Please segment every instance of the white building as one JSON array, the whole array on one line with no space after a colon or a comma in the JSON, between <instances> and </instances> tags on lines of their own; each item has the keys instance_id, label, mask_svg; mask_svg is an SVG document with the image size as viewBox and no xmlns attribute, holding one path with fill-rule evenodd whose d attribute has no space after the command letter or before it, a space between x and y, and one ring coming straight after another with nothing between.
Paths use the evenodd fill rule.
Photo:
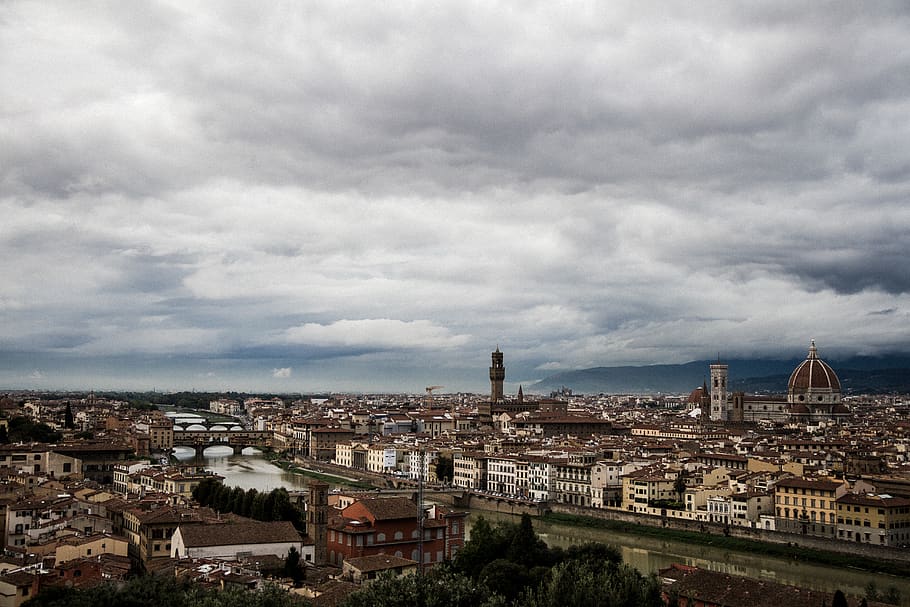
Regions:
<instances>
[{"instance_id":1,"label":"white building","mask_svg":"<svg viewBox=\"0 0 910 607\"><path fill-rule=\"evenodd\" d=\"M232 560L256 556L273 555L280 558L285 558L292 547L301 553L301 561L313 562L315 555L315 548L313 544L305 545L300 535L289 521L276 521L264 522L179 525L175 531L171 543L171 558L206 558Z\"/></svg>"}]
</instances>

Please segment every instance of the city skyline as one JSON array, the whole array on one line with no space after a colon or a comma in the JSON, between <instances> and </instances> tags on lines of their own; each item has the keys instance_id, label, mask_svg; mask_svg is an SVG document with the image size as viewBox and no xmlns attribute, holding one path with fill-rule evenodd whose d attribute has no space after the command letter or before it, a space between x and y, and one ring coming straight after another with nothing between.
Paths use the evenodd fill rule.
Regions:
<instances>
[{"instance_id":1,"label":"city skyline","mask_svg":"<svg viewBox=\"0 0 910 607\"><path fill-rule=\"evenodd\" d=\"M669 364L722 357L800 358L813 337L824 359L910 351L908 334L910 138L910 10L904 4L784 3L668 6L662 3L538 5L356 5L356 11L321 2L266 6L229 3L194 10L176 2L135 6L10 2L0 7L0 117L0 385L28 389L185 389L292 392L313 390L419 392L427 385L484 393L490 352L499 345L506 354L507 386L524 385L558 371L603 366Z\"/></svg>"}]
</instances>

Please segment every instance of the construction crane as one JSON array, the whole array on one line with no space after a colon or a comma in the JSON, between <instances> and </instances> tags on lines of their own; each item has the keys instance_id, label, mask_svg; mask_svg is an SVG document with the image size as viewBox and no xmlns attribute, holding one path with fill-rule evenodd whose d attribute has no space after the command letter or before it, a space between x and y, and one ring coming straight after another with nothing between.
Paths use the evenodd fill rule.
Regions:
<instances>
[{"instance_id":1,"label":"construction crane","mask_svg":"<svg viewBox=\"0 0 910 607\"><path fill-rule=\"evenodd\" d=\"M430 407L432 402L433 393L435 390L445 388L441 385L435 385L433 386L428 386L425 388L426 394L424 401L424 407Z\"/></svg>"}]
</instances>

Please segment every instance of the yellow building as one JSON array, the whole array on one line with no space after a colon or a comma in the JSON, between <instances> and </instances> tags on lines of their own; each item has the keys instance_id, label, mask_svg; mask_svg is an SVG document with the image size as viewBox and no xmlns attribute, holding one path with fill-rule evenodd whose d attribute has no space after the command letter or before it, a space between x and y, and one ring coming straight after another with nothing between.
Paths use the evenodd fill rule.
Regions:
<instances>
[{"instance_id":1,"label":"yellow building","mask_svg":"<svg viewBox=\"0 0 910 607\"><path fill-rule=\"evenodd\" d=\"M848 485L844 481L824 479L810 479L794 477L778 481L775 486L775 499L776 529L783 532L798 533L832 538L836 536L837 526L836 522L837 510L836 500L846 494Z\"/></svg>"},{"instance_id":2,"label":"yellow building","mask_svg":"<svg viewBox=\"0 0 910 607\"><path fill-rule=\"evenodd\" d=\"M639 512L646 512L653 502L663 500L678 500L679 496L675 489L675 479L670 479L645 469L623 477L622 506L624 510Z\"/></svg>"},{"instance_id":3,"label":"yellow building","mask_svg":"<svg viewBox=\"0 0 910 607\"><path fill-rule=\"evenodd\" d=\"M106 534L97 534L86 536L76 536L67 538L58 544L56 548L56 560L57 564L80 558L96 556L100 554L111 554L124 557L128 556L128 543L125 538Z\"/></svg>"},{"instance_id":4,"label":"yellow building","mask_svg":"<svg viewBox=\"0 0 910 607\"><path fill-rule=\"evenodd\" d=\"M174 446L174 440L173 421L163 416L152 419L149 423L150 448L155 451L171 452Z\"/></svg>"},{"instance_id":5,"label":"yellow building","mask_svg":"<svg viewBox=\"0 0 910 607\"><path fill-rule=\"evenodd\" d=\"M910 499L885 495L863 494L845 494L837 500L837 537L842 540L887 546L901 546L910 543Z\"/></svg>"}]
</instances>

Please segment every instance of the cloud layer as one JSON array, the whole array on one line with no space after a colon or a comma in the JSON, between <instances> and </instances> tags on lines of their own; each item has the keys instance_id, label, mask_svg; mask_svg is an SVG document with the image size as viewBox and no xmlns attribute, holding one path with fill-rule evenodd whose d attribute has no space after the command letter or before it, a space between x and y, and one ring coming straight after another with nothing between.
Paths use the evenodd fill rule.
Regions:
<instances>
[{"instance_id":1,"label":"cloud layer","mask_svg":"<svg viewBox=\"0 0 910 607\"><path fill-rule=\"evenodd\" d=\"M602 365L677 362L715 355L793 355L815 337L824 355L908 350L910 139L910 12L899 2L860 6L809 2L668 6L664 3L349 5L327 2L251 4L227 2L197 10L176 2L140 7L23 2L0 5L0 121L0 385L46 387L105 385L250 389L404 389L442 383L453 389L485 390L489 353L498 343L507 354L510 381L529 381L552 370Z\"/></svg>"}]
</instances>

